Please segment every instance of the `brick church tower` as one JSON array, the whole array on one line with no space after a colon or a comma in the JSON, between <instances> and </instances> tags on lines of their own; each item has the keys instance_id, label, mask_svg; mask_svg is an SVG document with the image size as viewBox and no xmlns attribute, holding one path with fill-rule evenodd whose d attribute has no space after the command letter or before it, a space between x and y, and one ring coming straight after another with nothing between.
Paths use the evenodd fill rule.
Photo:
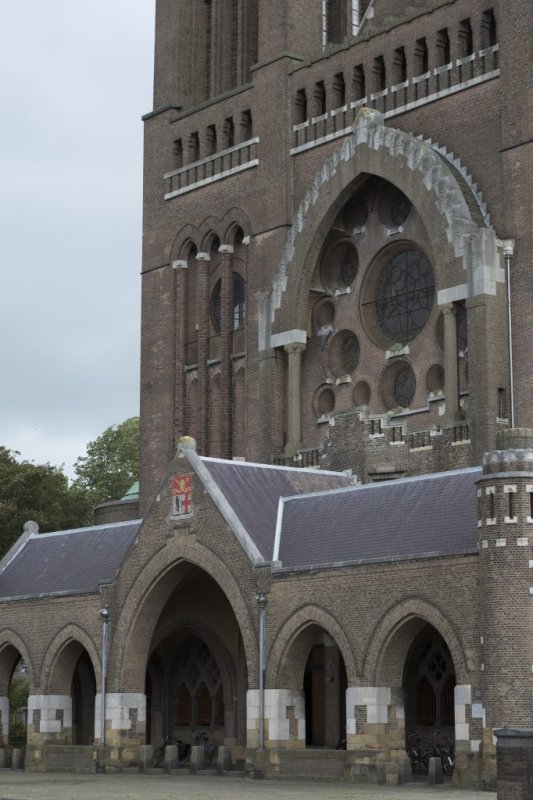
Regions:
<instances>
[{"instance_id":1,"label":"brick church tower","mask_svg":"<svg viewBox=\"0 0 533 800\"><path fill-rule=\"evenodd\" d=\"M145 116L145 175L141 400L142 434L141 503L146 507L181 435L194 435L201 454L256 461L352 469L363 482L480 464L484 452L495 448L498 431L511 425L533 425L530 395L533 373L527 353L532 299L531 101L531 65L527 61L527 38L532 30L529 0L432 0L408 3L391 0L157 0L154 110Z\"/></svg>"}]
</instances>

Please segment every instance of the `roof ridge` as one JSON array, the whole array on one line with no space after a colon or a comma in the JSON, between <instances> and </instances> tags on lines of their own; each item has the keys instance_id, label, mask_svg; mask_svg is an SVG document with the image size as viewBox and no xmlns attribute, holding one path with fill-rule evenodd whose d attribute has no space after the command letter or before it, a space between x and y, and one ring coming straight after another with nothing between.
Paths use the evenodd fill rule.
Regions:
<instances>
[{"instance_id":1,"label":"roof ridge","mask_svg":"<svg viewBox=\"0 0 533 800\"><path fill-rule=\"evenodd\" d=\"M300 474L321 475L326 475L342 477L348 477L346 471L339 471L327 470L305 467L294 467L288 466L246 461L217 458L215 457L199 456L202 462L217 463L232 465L251 467L256 467L273 470L296 472Z\"/></svg>"}]
</instances>

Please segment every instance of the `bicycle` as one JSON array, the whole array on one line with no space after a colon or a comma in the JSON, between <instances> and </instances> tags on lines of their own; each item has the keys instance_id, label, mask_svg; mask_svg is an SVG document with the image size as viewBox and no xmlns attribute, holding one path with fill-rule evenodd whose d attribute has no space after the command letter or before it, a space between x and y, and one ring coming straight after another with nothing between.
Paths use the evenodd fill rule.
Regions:
<instances>
[{"instance_id":1,"label":"bicycle","mask_svg":"<svg viewBox=\"0 0 533 800\"><path fill-rule=\"evenodd\" d=\"M451 776L454 770L454 764L455 760L453 747L446 736L443 741L439 740L440 733L433 736L432 743L433 752L435 756L440 758L443 772L443 774ZM435 736L438 738L435 740Z\"/></svg>"},{"instance_id":2,"label":"bicycle","mask_svg":"<svg viewBox=\"0 0 533 800\"><path fill-rule=\"evenodd\" d=\"M407 740L408 745L407 752L411 763L411 767L413 774L417 773L427 774L429 769L429 754L423 747L419 736L413 733L408 735Z\"/></svg>"},{"instance_id":3,"label":"bicycle","mask_svg":"<svg viewBox=\"0 0 533 800\"><path fill-rule=\"evenodd\" d=\"M197 746L203 744L204 754L206 764L212 764L217 748L215 744L211 742L207 733L202 731L193 730L191 733L192 739L192 745Z\"/></svg>"},{"instance_id":4,"label":"bicycle","mask_svg":"<svg viewBox=\"0 0 533 800\"><path fill-rule=\"evenodd\" d=\"M184 743L180 740L168 734L164 739L162 744L154 751L153 765L156 769L164 764L166 747L172 745L178 746L178 763L186 763L190 756L190 745Z\"/></svg>"}]
</instances>

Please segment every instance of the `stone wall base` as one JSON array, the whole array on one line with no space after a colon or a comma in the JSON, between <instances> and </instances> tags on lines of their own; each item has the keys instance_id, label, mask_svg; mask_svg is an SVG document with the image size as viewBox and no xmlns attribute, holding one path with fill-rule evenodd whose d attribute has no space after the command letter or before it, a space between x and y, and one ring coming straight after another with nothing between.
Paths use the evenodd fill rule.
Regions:
<instances>
[{"instance_id":1,"label":"stone wall base","mask_svg":"<svg viewBox=\"0 0 533 800\"><path fill-rule=\"evenodd\" d=\"M401 781L400 761L405 755L405 751L401 749L395 750L388 748L361 745L347 752L344 779L348 782L368 784L380 784L397 785Z\"/></svg>"},{"instance_id":2,"label":"stone wall base","mask_svg":"<svg viewBox=\"0 0 533 800\"><path fill-rule=\"evenodd\" d=\"M80 774L85 773L94 773L96 769L95 753L93 746L82 746L46 744L36 745L30 744L26 747L25 765L26 771L45 772L72 772Z\"/></svg>"},{"instance_id":3,"label":"stone wall base","mask_svg":"<svg viewBox=\"0 0 533 800\"><path fill-rule=\"evenodd\" d=\"M261 751L248 751L246 766L247 775L269 779L308 779L318 781L342 781L344 777L346 751L281 748L271 748Z\"/></svg>"}]
</instances>

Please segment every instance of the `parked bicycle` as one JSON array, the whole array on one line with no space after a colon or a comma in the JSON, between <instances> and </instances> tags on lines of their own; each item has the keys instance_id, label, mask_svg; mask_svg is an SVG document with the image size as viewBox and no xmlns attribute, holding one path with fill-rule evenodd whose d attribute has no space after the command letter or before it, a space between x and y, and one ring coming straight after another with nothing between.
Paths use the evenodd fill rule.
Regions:
<instances>
[{"instance_id":1,"label":"parked bicycle","mask_svg":"<svg viewBox=\"0 0 533 800\"><path fill-rule=\"evenodd\" d=\"M167 746L173 745L177 746L178 752L178 759L179 763L186 763L190 756L191 746L168 734L164 739L162 744L154 751L154 767L157 768L164 765L165 757L165 751Z\"/></svg>"},{"instance_id":2,"label":"parked bicycle","mask_svg":"<svg viewBox=\"0 0 533 800\"><path fill-rule=\"evenodd\" d=\"M432 747L434 755L435 756L440 758L443 772L444 775L453 775L455 759L453 746L447 737L440 738L441 736L440 732L437 732L432 738Z\"/></svg>"},{"instance_id":3,"label":"parked bicycle","mask_svg":"<svg viewBox=\"0 0 533 800\"><path fill-rule=\"evenodd\" d=\"M422 745L419 735L413 733L408 735L407 740L407 752L411 763L412 773L428 774L429 766L429 754Z\"/></svg>"},{"instance_id":4,"label":"parked bicycle","mask_svg":"<svg viewBox=\"0 0 533 800\"><path fill-rule=\"evenodd\" d=\"M195 747L203 744L205 760L206 764L212 764L217 748L215 744L211 742L207 733L203 731L194 730L191 732L192 736L192 743Z\"/></svg>"}]
</instances>

